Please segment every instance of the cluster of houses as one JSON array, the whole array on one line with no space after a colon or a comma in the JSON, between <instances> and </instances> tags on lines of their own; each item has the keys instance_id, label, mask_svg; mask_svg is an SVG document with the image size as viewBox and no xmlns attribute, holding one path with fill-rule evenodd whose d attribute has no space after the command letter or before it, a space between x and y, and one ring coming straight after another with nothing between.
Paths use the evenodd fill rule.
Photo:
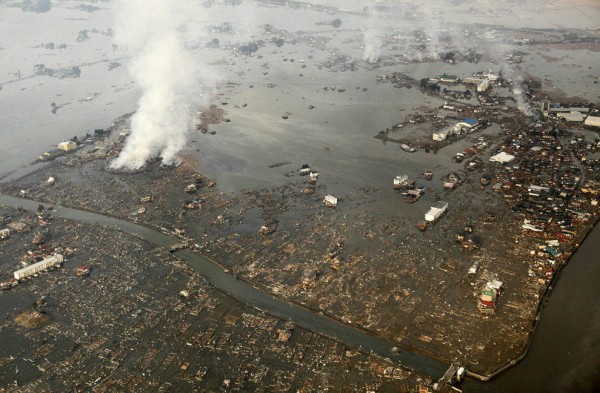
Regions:
<instances>
[{"instance_id":1,"label":"cluster of houses","mask_svg":"<svg viewBox=\"0 0 600 393\"><path fill-rule=\"evenodd\" d=\"M482 93L486 91L491 88L494 83L498 81L499 77L490 71L482 72L476 74L472 77L466 78L463 82L466 84L471 84L476 86L476 90L478 93Z\"/></svg>"},{"instance_id":2,"label":"cluster of houses","mask_svg":"<svg viewBox=\"0 0 600 393\"><path fill-rule=\"evenodd\" d=\"M494 184L493 189L502 195L509 204L525 235L539 245L531 251L531 263L529 275L543 283L551 279L558 266L570 255L577 240L597 218L599 213L598 202L600 191L600 161L594 158L599 149L596 141L587 141L582 137L572 136L569 143L569 134L565 134L558 129L539 124L532 127L526 132L515 131L505 140L497 154L492 155L490 162L496 163L496 171L491 180Z\"/></svg>"},{"instance_id":3,"label":"cluster of houses","mask_svg":"<svg viewBox=\"0 0 600 393\"><path fill-rule=\"evenodd\" d=\"M419 200L421 196L425 193L425 187L417 188L415 186L415 180L411 179L406 175L399 175L394 178L393 185L394 190L405 190L402 193L404 203L414 203Z\"/></svg>"},{"instance_id":4,"label":"cluster of houses","mask_svg":"<svg viewBox=\"0 0 600 393\"><path fill-rule=\"evenodd\" d=\"M476 86L476 90L479 94L485 92L489 89L496 83L499 81L499 76L494 74L490 71L485 71L474 74L472 77L468 77L462 80L458 77L454 75L443 74L437 77L431 77L428 79L428 83L433 84L438 84L438 83L450 85L454 85L462 82L463 84L468 85L472 85Z\"/></svg>"}]
</instances>

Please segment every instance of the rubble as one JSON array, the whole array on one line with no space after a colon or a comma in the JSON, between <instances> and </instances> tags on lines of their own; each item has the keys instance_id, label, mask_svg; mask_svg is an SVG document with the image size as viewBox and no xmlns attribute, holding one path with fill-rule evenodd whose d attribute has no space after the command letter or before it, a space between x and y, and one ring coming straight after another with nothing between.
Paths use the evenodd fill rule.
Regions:
<instances>
[{"instance_id":1,"label":"rubble","mask_svg":"<svg viewBox=\"0 0 600 393\"><path fill-rule=\"evenodd\" d=\"M176 258L178 252L200 252L220 262L228 272L266 292L391 341L396 345L450 363L457 360L483 375L512 360L527 344L536 310L554 277L598 218L598 139L585 135L598 117L594 104L572 105L565 120L532 107L532 116L520 113L514 101L543 94L534 78L510 80L501 68L483 71L453 76L437 71L419 80L405 73L371 74L370 94L385 88L385 84L424 96L435 104L410 107L398 118L390 118L387 130L370 130L383 142L397 143L396 153L409 164L387 172L384 178L368 176L355 188L331 179L332 167L320 173L308 166L287 172L282 184L230 193L217 184L200 174L199 161L191 154L175 169L149 162L140 172L123 174L107 170L107 163L118 154L129 131L126 116L108 130L81 138L75 151L52 150L41 157L49 166L2 189L59 206L74 206L141 223L182 239L164 251L129 237L96 228L65 223L47 239L47 251L31 244L39 229L58 226L45 216L10 218L11 231L1 244L15 257L1 271L3 297L51 293L47 306L58 315L42 334L26 336L39 347L31 362L46 371L32 390L219 390L320 391L340 389L378 391L404 389L395 380L416 386L413 375L395 365L244 307L215 290ZM201 45L248 56L239 77L270 51L303 70L308 81L311 68L332 74L438 60L451 64L495 60L476 48L459 52L445 47L437 60L421 50L422 59L412 60L403 54L367 66L328 43L337 38L302 31L292 32L264 24L265 36L243 44L220 37ZM29 265L59 244L84 248L67 261L67 268L17 286L6 278L20 262ZM239 81L223 87L217 103L199 113L199 131L233 138L226 116L247 107L223 92ZM326 99L357 98L368 88L324 81L317 89ZM406 175L393 187L406 190L400 199L387 182L399 171L430 181L434 173L426 168L434 168L437 180L420 188ZM310 62L280 52L293 46L329 51ZM298 108L290 120L292 109L275 106L272 118L291 127L303 116ZM557 33L537 32L519 40L524 45L549 43ZM305 157L265 157L271 169L302 162ZM422 219L431 203L444 199L444 219L434 213L431 221ZM74 280L72 266L93 266L94 270L86 280ZM382 37L384 45L401 45L407 34L391 32ZM283 85L267 79L244 87L278 89ZM231 34L235 27L226 23L210 27L213 34ZM517 64L528 59L526 53L510 53L506 62ZM499 276L506 289L500 298L490 285ZM420 47L429 41L425 31L412 31ZM322 111L304 100L300 108L318 116ZM14 327L7 318L0 331L13 333ZM234 57L212 64L223 68L232 65ZM68 320L76 321L71 332L61 329ZM484 27L474 26L474 36L485 36ZM86 171L86 179L75 179L74 170ZM480 312L482 294L491 297L484 306ZM285 7L309 7L293 1ZM67 354L56 348L75 347ZM61 180L49 187L49 178ZM357 45L351 38L344 45Z\"/></svg>"},{"instance_id":2,"label":"rubble","mask_svg":"<svg viewBox=\"0 0 600 393\"><path fill-rule=\"evenodd\" d=\"M5 387L18 380L20 388L39 389L77 390L92 386L98 391L129 390L155 390L161 386L171 389L196 390L224 384L235 390L290 390L321 391L333 386L351 389L363 386L377 386L390 390L430 382L405 371L399 372L398 379L386 379L380 370L393 366L392 362L358 351L351 360L343 355L350 349L339 343L246 307L211 287L204 279L175 257L132 236L102 227L56 220L50 225L54 235L51 247L61 244L77 244L81 251L70 258L66 268L24 283L0 295L10 301L17 313L14 318L2 318L0 333L3 342L12 341L11 346L4 349L11 355L0 359L0 382ZM89 258L94 259L94 272L83 281L73 279L72 265L77 273L92 265L78 265ZM11 237L8 250L11 254L26 244L27 232ZM37 370L44 370L31 379L28 370L14 364L17 358L25 358ZM0 268L0 277L4 278L11 263L4 258ZM28 220L34 217L12 212L17 219ZM30 349L24 342L34 343L34 350ZM136 373L144 373L144 378L135 377Z\"/></svg>"}]
</instances>

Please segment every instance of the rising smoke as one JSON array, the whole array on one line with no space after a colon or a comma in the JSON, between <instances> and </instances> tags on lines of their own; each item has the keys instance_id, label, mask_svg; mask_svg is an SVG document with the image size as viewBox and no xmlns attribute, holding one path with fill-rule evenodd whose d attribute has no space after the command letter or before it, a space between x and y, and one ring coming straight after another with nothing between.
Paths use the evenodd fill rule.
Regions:
<instances>
[{"instance_id":1,"label":"rising smoke","mask_svg":"<svg viewBox=\"0 0 600 393\"><path fill-rule=\"evenodd\" d=\"M509 83L511 89L517 90L520 92L513 94L517 108L520 112L527 116L533 116L534 113L522 90L521 81L523 80L524 76L520 70L520 67L516 67L508 62L507 59L508 55L513 52L513 46L502 44L497 44L490 46L490 50L493 55L497 56L497 61L500 66L503 78Z\"/></svg>"},{"instance_id":2,"label":"rising smoke","mask_svg":"<svg viewBox=\"0 0 600 393\"><path fill-rule=\"evenodd\" d=\"M210 88L212 77L203 70L198 60L186 48L186 22L188 17L198 11L198 4L189 0L170 1L158 0L126 0L117 17L115 32L115 43L121 47L126 47L133 55L129 67L129 73L142 92L137 109L131 120L131 132L121 153L111 164L111 168L116 169L135 170L143 167L148 160L158 158L166 165L176 164L178 160L178 153L185 145L187 132L194 124L193 113L203 101L203 92Z\"/></svg>"},{"instance_id":3,"label":"rising smoke","mask_svg":"<svg viewBox=\"0 0 600 393\"><path fill-rule=\"evenodd\" d=\"M362 59L367 62L372 64L378 62L381 54L381 47L382 43L376 28L377 22L377 18L375 10L372 10L369 19L367 28L364 33L364 49Z\"/></svg>"},{"instance_id":4,"label":"rising smoke","mask_svg":"<svg viewBox=\"0 0 600 393\"><path fill-rule=\"evenodd\" d=\"M378 62L381 54L381 41L376 31L369 29L364 33L364 49L362 59L369 63L374 63Z\"/></svg>"}]
</instances>

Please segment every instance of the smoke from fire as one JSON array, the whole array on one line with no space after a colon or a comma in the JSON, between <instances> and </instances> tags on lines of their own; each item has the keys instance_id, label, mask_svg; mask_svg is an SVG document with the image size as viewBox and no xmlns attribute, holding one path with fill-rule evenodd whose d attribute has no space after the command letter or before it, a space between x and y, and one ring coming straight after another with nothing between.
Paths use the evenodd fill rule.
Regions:
<instances>
[{"instance_id":1,"label":"smoke from fire","mask_svg":"<svg viewBox=\"0 0 600 393\"><path fill-rule=\"evenodd\" d=\"M117 16L115 31L115 44L127 49L132 55L128 68L130 75L141 90L141 95L136 112L131 119L131 132L121 153L111 164L111 168L116 169L135 170L143 167L148 160L158 158L166 165L178 163L178 152L184 147L188 130L193 126L195 121L192 115L203 101L203 91L210 86L211 77L202 69L198 60L186 48L186 19L194 12L199 12L198 5L188 0L174 2L159 0L127 0L123 4Z\"/></svg>"},{"instance_id":2,"label":"smoke from fire","mask_svg":"<svg viewBox=\"0 0 600 393\"><path fill-rule=\"evenodd\" d=\"M381 47L382 43L377 30L377 18L375 10L372 10L369 19L367 28L364 33L364 48L362 57L363 61L370 63L374 63L378 62L381 54Z\"/></svg>"}]
</instances>

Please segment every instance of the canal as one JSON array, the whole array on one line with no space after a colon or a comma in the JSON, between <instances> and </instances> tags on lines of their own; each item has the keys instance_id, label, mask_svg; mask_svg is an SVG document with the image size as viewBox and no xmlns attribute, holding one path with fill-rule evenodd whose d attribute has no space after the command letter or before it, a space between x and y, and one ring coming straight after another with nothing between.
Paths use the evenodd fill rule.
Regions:
<instances>
[{"instance_id":1,"label":"canal","mask_svg":"<svg viewBox=\"0 0 600 393\"><path fill-rule=\"evenodd\" d=\"M210 282L213 286L244 304L263 311L279 319L288 320L301 327L333 339L350 347L373 353L397 363L403 367L436 380L444 374L448 366L428 357L395 347L391 342L307 309L272 296L260 290L228 273L217 262L186 249L176 252L177 257L187 262L189 266ZM51 212L54 217L110 227L129 233L155 245L166 248L181 240L149 228L112 217L86 211L56 206ZM39 202L0 194L0 203L13 208L21 208L31 211L38 211Z\"/></svg>"}]
</instances>

